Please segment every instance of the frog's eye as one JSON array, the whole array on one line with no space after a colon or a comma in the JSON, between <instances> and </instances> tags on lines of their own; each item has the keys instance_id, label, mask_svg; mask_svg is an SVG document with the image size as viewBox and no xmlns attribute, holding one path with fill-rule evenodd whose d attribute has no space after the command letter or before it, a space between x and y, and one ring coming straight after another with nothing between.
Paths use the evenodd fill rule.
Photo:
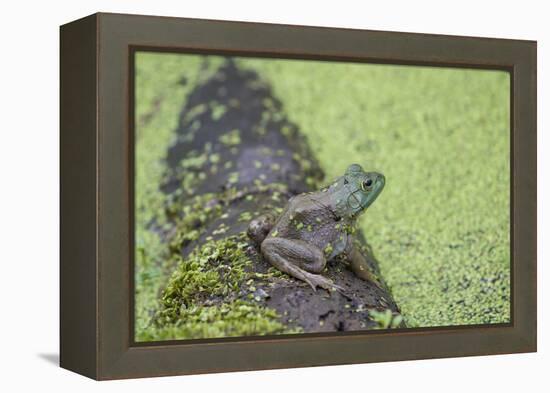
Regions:
<instances>
[{"instance_id":1,"label":"frog's eye","mask_svg":"<svg viewBox=\"0 0 550 393\"><path fill-rule=\"evenodd\" d=\"M372 185L372 179L366 179L361 183L361 187L363 191L367 191Z\"/></svg>"}]
</instances>

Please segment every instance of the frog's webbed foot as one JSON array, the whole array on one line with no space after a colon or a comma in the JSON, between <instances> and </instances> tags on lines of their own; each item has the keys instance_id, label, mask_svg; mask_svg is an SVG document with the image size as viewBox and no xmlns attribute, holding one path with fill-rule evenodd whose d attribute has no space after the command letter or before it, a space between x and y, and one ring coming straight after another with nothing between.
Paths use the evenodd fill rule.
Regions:
<instances>
[{"instance_id":1,"label":"frog's webbed foot","mask_svg":"<svg viewBox=\"0 0 550 393\"><path fill-rule=\"evenodd\" d=\"M312 288L315 293L318 287L326 290L330 293L334 292L338 292L345 295L345 289L340 286L335 284L331 279L327 278L320 274L313 274L306 271L295 265L290 264L286 264L282 266L272 262L276 266L281 270L292 276L301 280L308 284Z\"/></svg>"},{"instance_id":2,"label":"frog's webbed foot","mask_svg":"<svg viewBox=\"0 0 550 393\"><path fill-rule=\"evenodd\" d=\"M296 239L289 239L273 237L267 237L261 245L262 255L274 266L286 273L309 284L315 291L318 286L329 291L335 291L344 292L343 288L335 284L329 279L319 274L324 268L326 264L326 259L323 252L317 247L304 241Z\"/></svg>"},{"instance_id":3,"label":"frog's webbed foot","mask_svg":"<svg viewBox=\"0 0 550 393\"><path fill-rule=\"evenodd\" d=\"M331 280L321 275L317 274L308 274L308 276L303 279L306 283L310 285L315 292L317 287L319 287L331 292L337 291L345 295L345 290L342 286L337 285Z\"/></svg>"}]
</instances>

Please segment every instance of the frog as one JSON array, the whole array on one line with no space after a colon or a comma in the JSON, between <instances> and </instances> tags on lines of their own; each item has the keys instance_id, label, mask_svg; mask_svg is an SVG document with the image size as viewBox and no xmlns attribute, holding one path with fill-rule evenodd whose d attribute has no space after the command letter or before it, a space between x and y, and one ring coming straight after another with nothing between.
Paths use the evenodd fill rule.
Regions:
<instances>
[{"instance_id":1,"label":"frog","mask_svg":"<svg viewBox=\"0 0 550 393\"><path fill-rule=\"evenodd\" d=\"M367 260L359 248L354 236L359 218L378 197L384 188L386 180L383 174L376 172L367 172L358 164L350 164L343 175L339 177L331 184L316 191L299 194L290 198L280 214L268 212L251 220L247 229L248 236L258 248L262 257L279 270L308 284L315 292L318 287L330 291L344 292L343 288L321 274L329 261L344 257L355 275L380 287L380 282L370 270Z\"/></svg>"}]
</instances>

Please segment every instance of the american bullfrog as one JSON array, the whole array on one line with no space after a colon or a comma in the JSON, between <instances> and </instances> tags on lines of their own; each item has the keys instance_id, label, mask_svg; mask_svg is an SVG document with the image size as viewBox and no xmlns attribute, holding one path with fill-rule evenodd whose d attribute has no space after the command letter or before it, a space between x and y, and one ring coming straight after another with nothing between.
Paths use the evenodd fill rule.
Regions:
<instances>
[{"instance_id":1,"label":"american bullfrog","mask_svg":"<svg viewBox=\"0 0 550 393\"><path fill-rule=\"evenodd\" d=\"M315 290L319 287L329 290L344 290L329 279L321 275L328 261L342 255L350 262L350 266L356 275L361 278L379 285L369 269L366 259L356 246L353 240L357 219L378 197L385 185L385 178L382 174L374 172L365 172L359 164L352 164L347 169L344 175L338 178L333 184L318 191L300 194L291 198L280 215L266 214L258 217L251 221L247 232L249 236L259 246L262 256L278 269L309 284Z\"/></svg>"}]
</instances>

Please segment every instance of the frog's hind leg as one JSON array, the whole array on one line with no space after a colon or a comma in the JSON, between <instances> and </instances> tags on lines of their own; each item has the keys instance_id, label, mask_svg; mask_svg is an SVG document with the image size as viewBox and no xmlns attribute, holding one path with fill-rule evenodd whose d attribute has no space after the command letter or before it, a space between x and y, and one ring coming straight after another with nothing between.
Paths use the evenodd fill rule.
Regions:
<instances>
[{"instance_id":1,"label":"frog's hind leg","mask_svg":"<svg viewBox=\"0 0 550 393\"><path fill-rule=\"evenodd\" d=\"M261 245L261 250L264 257L274 266L280 270L288 274L309 284L314 290L319 287L329 290L342 290L344 289L336 285L329 279L319 274L312 273L320 273L324 268L326 264L326 259L322 251L317 247L302 240L271 237L264 239Z\"/></svg>"},{"instance_id":2,"label":"frog's hind leg","mask_svg":"<svg viewBox=\"0 0 550 393\"><path fill-rule=\"evenodd\" d=\"M382 289L382 285L377 277L370 270L370 268L366 258L355 246L348 253L348 258L350 262L350 266L355 275L362 279L362 280L370 282L374 284L378 287Z\"/></svg>"}]
</instances>

